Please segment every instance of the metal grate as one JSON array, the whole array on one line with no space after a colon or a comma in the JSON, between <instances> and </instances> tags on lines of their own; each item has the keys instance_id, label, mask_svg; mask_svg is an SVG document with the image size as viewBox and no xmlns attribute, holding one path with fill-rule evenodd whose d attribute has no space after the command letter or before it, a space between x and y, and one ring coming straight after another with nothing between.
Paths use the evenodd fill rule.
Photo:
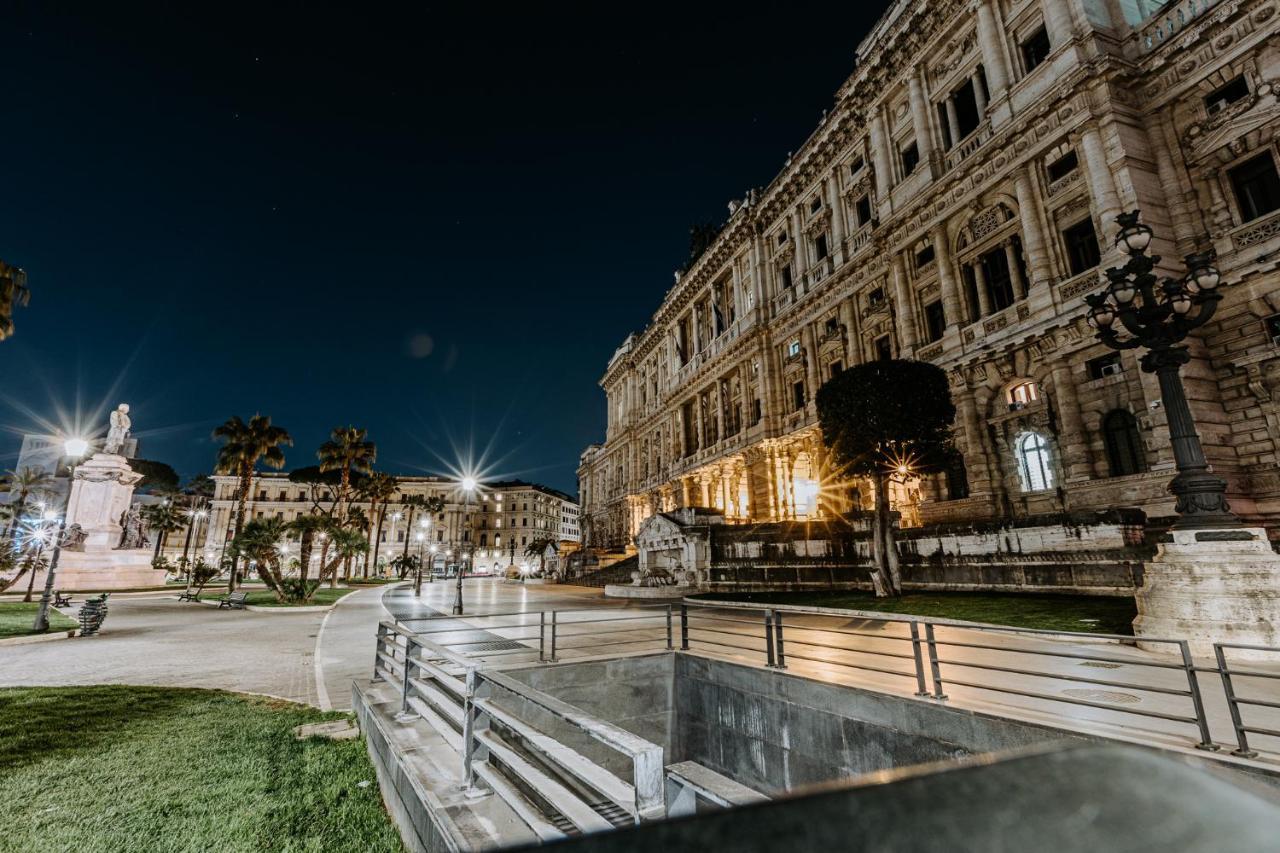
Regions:
<instances>
[{"instance_id":1,"label":"metal grate","mask_svg":"<svg viewBox=\"0 0 1280 853\"><path fill-rule=\"evenodd\" d=\"M463 654L470 654L488 652L527 650L533 651L534 649L520 642L512 640L495 640L470 643L460 643L450 647Z\"/></svg>"}]
</instances>

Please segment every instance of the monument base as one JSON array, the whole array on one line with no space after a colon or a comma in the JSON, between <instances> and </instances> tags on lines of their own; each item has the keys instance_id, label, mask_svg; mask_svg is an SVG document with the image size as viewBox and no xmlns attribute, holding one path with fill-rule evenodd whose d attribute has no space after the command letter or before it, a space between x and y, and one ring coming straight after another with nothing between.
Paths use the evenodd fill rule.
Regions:
<instances>
[{"instance_id":1,"label":"monument base","mask_svg":"<svg viewBox=\"0 0 1280 853\"><path fill-rule=\"evenodd\" d=\"M1280 646L1280 556L1274 552L1263 529L1257 528L1171 530L1171 541L1159 544L1156 557L1145 566L1143 584L1135 595L1139 614L1134 623L1134 632L1141 642L1142 637L1188 640L1192 654L1212 658L1214 642ZM1280 660L1280 653L1228 650L1228 660ZM1139 643L1140 647L1155 651L1176 651L1169 643Z\"/></svg>"},{"instance_id":2,"label":"monument base","mask_svg":"<svg viewBox=\"0 0 1280 853\"><path fill-rule=\"evenodd\" d=\"M105 591L164 585L168 572L151 568L152 552L146 549L90 551L61 551L53 587L60 592L85 591ZM40 571L35 581L36 589L42 589L45 579L45 571Z\"/></svg>"}]
</instances>

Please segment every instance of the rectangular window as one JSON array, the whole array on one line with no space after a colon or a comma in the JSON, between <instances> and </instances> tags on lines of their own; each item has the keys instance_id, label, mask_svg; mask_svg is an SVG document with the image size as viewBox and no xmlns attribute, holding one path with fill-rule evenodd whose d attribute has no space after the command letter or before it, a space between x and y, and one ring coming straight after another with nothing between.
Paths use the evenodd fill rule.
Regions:
<instances>
[{"instance_id":1,"label":"rectangular window","mask_svg":"<svg viewBox=\"0 0 1280 853\"><path fill-rule=\"evenodd\" d=\"M1248 86L1243 76L1238 76L1217 89L1204 98L1207 110L1212 115L1227 106L1243 99L1249 95Z\"/></svg>"},{"instance_id":2,"label":"rectangular window","mask_svg":"<svg viewBox=\"0 0 1280 853\"><path fill-rule=\"evenodd\" d=\"M824 324L824 329L827 334L833 334L837 332L839 328L839 322L837 317L828 317Z\"/></svg>"},{"instance_id":3,"label":"rectangular window","mask_svg":"<svg viewBox=\"0 0 1280 853\"><path fill-rule=\"evenodd\" d=\"M752 425L758 424L762 417L762 402L758 397L752 400Z\"/></svg>"},{"instance_id":4,"label":"rectangular window","mask_svg":"<svg viewBox=\"0 0 1280 853\"><path fill-rule=\"evenodd\" d=\"M1100 262L1100 251L1091 217L1086 219L1066 229L1062 232L1067 254L1070 271L1073 276L1097 267Z\"/></svg>"},{"instance_id":5,"label":"rectangular window","mask_svg":"<svg viewBox=\"0 0 1280 853\"><path fill-rule=\"evenodd\" d=\"M941 339L945 332L946 324L942 301L936 300L925 306L924 311L926 327L929 342L934 342Z\"/></svg>"},{"instance_id":6,"label":"rectangular window","mask_svg":"<svg viewBox=\"0 0 1280 853\"><path fill-rule=\"evenodd\" d=\"M901 150L901 160L903 177L905 178L913 173L919 161L919 155L918 146L914 140L910 144Z\"/></svg>"},{"instance_id":7,"label":"rectangular window","mask_svg":"<svg viewBox=\"0 0 1280 853\"><path fill-rule=\"evenodd\" d=\"M927 245L915 254L915 263L917 270L925 268L935 260L935 253L933 245Z\"/></svg>"},{"instance_id":8,"label":"rectangular window","mask_svg":"<svg viewBox=\"0 0 1280 853\"><path fill-rule=\"evenodd\" d=\"M892 349L889 335L885 335L875 340L875 348L877 360L887 361L892 359Z\"/></svg>"},{"instance_id":9,"label":"rectangular window","mask_svg":"<svg viewBox=\"0 0 1280 853\"><path fill-rule=\"evenodd\" d=\"M832 379L837 376L842 372L843 368L842 362L839 360L835 360L830 364L829 371L829 375Z\"/></svg>"},{"instance_id":10,"label":"rectangular window","mask_svg":"<svg viewBox=\"0 0 1280 853\"><path fill-rule=\"evenodd\" d=\"M786 231L780 231L778 235L777 240L778 245L783 245L787 240L787 235Z\"/></svg>"},{"instance_id":11,"label":"rectangular window","mask_svg":"<svg viewBox=\"0 0 1280 853\"><path fill-rule=\"evenodd\" d=\"M980 317L981 306L979 301L976 276L973 265L965 264L962 268L962 277L965 288L966 299L969 310L968 318L970 323L976 322Z\"/></svg>"},{"instance_id":12,"label":"rectangular window","mask_svg":"<svg viewBox=\"0 0 1280 853\"><path fill-rule=\"evenodd\" d=\"M787 353L788 351L788 357L792 357L797 356L800 352L801 344L798 338L789 343Z\"/></svg>"},{"instance_id":13,"label":"rectangular window","mask_svg":"<svg viewBox=\"0 0 1280 853\"><path fill-rule=\"evenodd\" d=\"M827 238L825 234L819 234L815 241L815 249L817 260L824 260L828 255L828 251Z\"/></svg>"},{"instance_id":14,"label":"rectangular window","mask_svg":"<svg viewBox=\"0 0 1280 853\"><path fill-rule=\"evenodd\" d=\"M965 81L962 85L953 91L951 96L955 106L957 129L960 137L953 141L959 143L977 128L982 119L977 106L977 99L972 78Z\"/></svg>"},{"instance_id":15,"label":"rectangular window","mask_svg":"<svg viewBox=\"0 0 1280 853\"><path fill-rule=\"evenodd\" d=\"M803 409L805 405L805 390L803 381L798 381L793 384L793 411L799 411Z\"/></svg>"},{"instance_id":16,"label":"rectangular window","mask_svg":"<svg viewBox=\"0 0 1280 853\"><path fill-rule=\"evenodd\" d=\"M883 304L885 298L883 288L875 288L869 292L867 298L868 306L872 308L878 307L879 305Z\"/></svg>"},{"instance_id":17,"label":"rectangular window","mask_svg":"<svg viewBox=\"0 0 1280 853\"><path fill-rule=\"evenodd\" d=\"M1075 171L1078 167L1078 158L1076 152L1073 150L1068 152L1051 163L1046 168L1047 179L1052 183L1057 181Z\"/></svg>"},{"instance_id":18,"label":"rectangular window","mask_svg":"<svg viewBox=\"0 0 1280 853\"><path fill-rule=\"evenodd\" d=\"M1269 153L1264 153L1228 171L1240 211L1242 222L1248 222L1266 215L1280 208L1280 181L1274 161Z\"/></svg>"},{"instance_id":19,"label":"rectangular window","mask_svg":"<svg viewBox=\"0 0 1280 853\"><path fill-rule=\"evenodd\" d=\"M1121 373L1122 369L1119 353L1109 353L1109 354L1092 359L1086 363L1087 372L1091 380L1100 379Z\"/></svg>"},{"instance_id":20,"label":"rectangular window","mask_svg":"<svg viewBox=\"0 0 1280 853\"><path fill-rule=\"evenodd\" d=\"M785 264L780 269L781 288L786 289L791 288L793 284L792 273L790 264Z\"/></svg>"},{"instance_id":21,"label":"rectangular window","mask_svg":"<svg viewBox=\"0 0 1280 853\"><path fill-rule=\"evenodd\" d=\"M813 198L810 203L810 213L815 213L822 208L822 199L820 195Z\"/></svg>"},{"instance_id":22,"label":"rectangular window","mask_svg":"<svg viewBox=\"0 0 1280 853\"><path fill-rule=\"evenodd\" d=\"M864 195L857 200L855 205L855 209L857 224L860 227L870 223L872 219L871 205L868 195Z\"/></svg>"},{"instance_id":23,"label":"rectangular window","mask_svg":"<svg viewBox=\"0 0 1280 853\"><path fill-rule=\"evenodd\" d=\"M1021 51L1023 62L1024 72L1029 73L1044 62L1052 51L1046 27L1042 26L1021 43Z\"/></svg>"},{"instance_id":24,"label":"rectangular window","mask_svg":"<svg viewBox=\"0 0 1280 853\"><path fill-rule=\"evenodd\" d=\"M849 171L851 176L855 176L861 172L864 167L864 159L861 157L856 157L849 163Z\"/></svg>"},{"instance_id":25,"label":"rectangular window","mask_svg":"<svg viewBox=\"0 0 1280 853\"><path fill-rule=\"evenodd\" d=\"M999 247L981 256L980 260L982 264L992 311L996 313L1011 305L1015 299L1007 254L1004 247Z\"/></svg>"}]
</instances>

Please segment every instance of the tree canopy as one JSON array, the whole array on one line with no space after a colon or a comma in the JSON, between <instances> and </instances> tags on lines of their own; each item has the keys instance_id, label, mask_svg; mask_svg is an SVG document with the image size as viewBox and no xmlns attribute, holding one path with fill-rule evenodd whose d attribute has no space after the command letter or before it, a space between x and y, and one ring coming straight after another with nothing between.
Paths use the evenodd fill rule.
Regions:
<instances>
[{"instance_id":1,"label":"tree canopy","mask_svg":"<svg viewBox=\"0 0 1280 853\"><path fill-rule=\"evenodd\" d=\"M952 454L951 429L956 413L944 370L926 362L896 359L867 362L843 371L820 388L815 398L823 439L837 465L849 474L869 475L891 471L899 462L908 465L912 474L934 473L944 469Z\"/></svg>"},{"instance_id":2,"label":"tree canopy","mask_svg":"<svg viewBox=\"0 0 1280 853\"><path fill-rule=\"evenodd\" d=\"M180 479L176 471L166 463L151 460L139 459L129 459L128 464L137 473L142 474L142 479L134 486L138 491L149 492L178 492Z\"/></svg>"}]
</instances>

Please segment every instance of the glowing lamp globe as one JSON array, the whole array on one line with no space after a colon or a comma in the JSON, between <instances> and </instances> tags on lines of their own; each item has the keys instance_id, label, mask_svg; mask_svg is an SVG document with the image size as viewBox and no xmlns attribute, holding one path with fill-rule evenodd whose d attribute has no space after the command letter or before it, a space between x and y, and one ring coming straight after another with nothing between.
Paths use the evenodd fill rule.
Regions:
<instances>
[{"instance_id":1,"label":"glowing lamp globe","mask_svg":"<svg viewBox=\"0 0 1280 853\"><path fill-rule=\"evenodd\" d=\"M73 457L82 457L88 450L88 442L82 438L71 438L64 441L64 450L66 456Z\"/></svg>"}]
</instances>

